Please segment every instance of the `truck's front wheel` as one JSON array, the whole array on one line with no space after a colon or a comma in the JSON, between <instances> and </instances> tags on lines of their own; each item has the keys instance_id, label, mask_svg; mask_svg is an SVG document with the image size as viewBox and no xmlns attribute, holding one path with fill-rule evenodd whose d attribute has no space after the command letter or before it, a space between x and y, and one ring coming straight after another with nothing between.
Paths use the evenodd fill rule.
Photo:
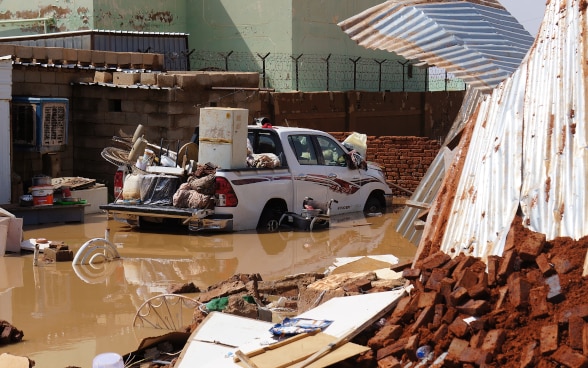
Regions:
<instances>
[{"instance_id":1,"label":"truck's front wheel","mask_svg":"<svg viewBox=\"0 0 588 368\"><path fill-rule=\"evenodd\" d=\"M258 231L269 232L276 232L279 227L279 222L282 215L287 210L284 204L269 202L265 207L260 217L257 227Z\"/></svg>"}]
</instances>

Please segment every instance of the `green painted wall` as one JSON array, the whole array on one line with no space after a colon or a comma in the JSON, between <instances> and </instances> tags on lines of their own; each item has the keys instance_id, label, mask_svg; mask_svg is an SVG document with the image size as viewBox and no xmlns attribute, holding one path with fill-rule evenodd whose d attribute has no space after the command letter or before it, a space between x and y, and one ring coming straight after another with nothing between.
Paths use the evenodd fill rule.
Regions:
<instances>
[{"instance_id":1,"label":"green painted wall","mask_svg":"<svg viewBox=\"0 0 588 368\"><path fill-rule=\"evenodd\" d=\"M143 0L139 1L133 0L94 0L94 29L134 31L159 32L172 32L185 33L187 28L186 6L187 0Z\"/></svg>"},{"instance_id":2,"label":"green painted wall","mask_svg":"<svg viewBox=\"0 0 588 368\"><path fill-rule=\"evenodd\" d=\"M51 18L51 20L47 25L49 32L92 29L94 25L92 17L93 7L93 0L42 0L36 1L24 0L2 0L0 3L0 37L27 35L42 33L45 31L43 22L32 22L23 20L39 18Z\"/></svg>"}]
</instances>

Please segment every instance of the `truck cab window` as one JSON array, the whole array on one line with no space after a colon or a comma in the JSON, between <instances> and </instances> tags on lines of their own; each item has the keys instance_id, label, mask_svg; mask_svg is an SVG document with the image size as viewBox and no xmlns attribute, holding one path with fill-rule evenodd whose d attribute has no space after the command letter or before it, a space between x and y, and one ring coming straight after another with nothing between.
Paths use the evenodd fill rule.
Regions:
<instances>
[{"instance_id":1,"label":"truck cab window","mask_svg":"<svg viewBox=\"0 0 588 368\"><path fill-rule=\"evenodd\" d=\"M310 136L304 135L293 135L288 137L289 142L295 154L298 161L301 165L317 165L316 153Z\"/></svg>"},{"instance_id":2,"label":"truck cab window","mask_svg":"<svg viewBox=\"0 0 588 368\"><path fill-rule=\"evenodd\" d=\"M329 138L321 136L318 136L317 139L320 147L320 151L322 154L322 160L321 164L329 166L346 166L345 153L341 147Z\"/></svg>"}]
</instances>

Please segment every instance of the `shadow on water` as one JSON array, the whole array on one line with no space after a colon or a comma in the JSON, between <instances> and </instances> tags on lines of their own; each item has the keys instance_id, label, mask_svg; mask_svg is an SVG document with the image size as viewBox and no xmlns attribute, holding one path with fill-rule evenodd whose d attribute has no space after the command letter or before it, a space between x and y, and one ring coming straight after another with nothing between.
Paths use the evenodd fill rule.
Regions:
<instances>
[{"instance_id":1,"label":"shadow on water","mask_svg":"<svg viewBox=\"0 0 588 368\"><path fill-rule=\"evenodd\" d=\"M417 248L394 231L398 212L375 217L347 216L334 218L329 229L311 232L286 230L275 233L240 232L228 234L188 234L184 228L162 232L150 231L137 231L123 224L108 220L104 214L87 215L84 223L28 226L23 229L25 239L42 237L54 241L64 241L75 253L87 240L104 237L108 229L109 239L117 248L122 259L100 265L88 266L72 266L71 262L41 263L34 268L32 253L12 254L0 258L0 320L6 320L25 333L22 343L0 346L0 354L6 352L17 355L27 356L36 361L36 368L71 366L90 367L93 357L102 352L113 351L123 355L136 349L143 337L161 335L161 331L133 328L132 322L137 310L145 300L168 290L169 286L192 282L202 290L239 273L258 273L266 280L277 279L287 275L308 272L323 272L339 257L391 254L403 261L413 257Z\"/></svg>"}]
</instances>

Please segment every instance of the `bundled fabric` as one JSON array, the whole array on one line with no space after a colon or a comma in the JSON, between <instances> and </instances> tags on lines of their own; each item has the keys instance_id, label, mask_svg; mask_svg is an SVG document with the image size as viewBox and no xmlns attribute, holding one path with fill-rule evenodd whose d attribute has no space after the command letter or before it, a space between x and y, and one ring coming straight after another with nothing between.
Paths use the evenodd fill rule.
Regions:
<instances>
[{"instance_id":1,"label":"bundled fabric","mask_svg":"<svg viewBox=\"0 0 588 368\"><path fill-rule=\"evenodd\" d=\"M249 167L260 168L275 168L280 166L280 161L278 156L272 153L262 153L260 154L251 154L247 156L247 163Z\"/></svg>"},{"instance_id":2,"label":"bundled fabric","mask_svg":"<svg viewBox=\"0 0 588 368\"><path fill-rule=\"evenodd\" d=\"M215 203L215 199L214 195L215 191L215 180L216 166L210 163L205 164L198 164L194 173L190 175L186 182L180 185L180 186L173 196L173 204L175 207L182 208L205 209L214 208Z\"/></svg>"},{"instance_id":3,"label":"bundled fabric","mask_svg":"<svg viewBox=\"0 0 588 368\"><path fill-rule=\"evenodd\" d=\"M209 162L210 163L202 164L198 163L195 170L193 174L194 176L199 178L210 174L215 174L216 172L217 166Z\"/></svg>"},{"instance_id":4,"label":"bundled fabric","mask_svg":"<svg viewBox=\"0 0 588 368\"><path fill-rule=\"evenodd\" d=\"M203 177L197 177L194 175L189 177L186 183L189 190L193 190L198 192L201 194L210 195L214 195L215 189L215 174L210 174Z\"/></svg>"}]
</instances>

